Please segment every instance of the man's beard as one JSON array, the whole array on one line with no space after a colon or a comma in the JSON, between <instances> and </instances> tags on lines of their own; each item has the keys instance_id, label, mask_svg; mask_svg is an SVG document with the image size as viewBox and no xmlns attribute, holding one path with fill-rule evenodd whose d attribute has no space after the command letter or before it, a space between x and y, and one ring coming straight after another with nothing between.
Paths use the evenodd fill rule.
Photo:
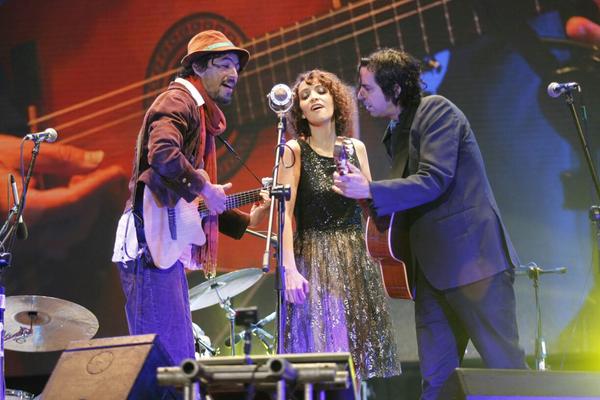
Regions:
<instances>
[{"instance_id":1,"label":"man's beard","mask_svg":"<svg viewBox=\"0 0 600 400\"><path fill-rule=\"evenodd\" d=\"M229 105L232 101L232 96L227 98L224 97L219 95L215 100L214 98L215 102L216 102L221 105Z\"/></svg>"}]
</instances>

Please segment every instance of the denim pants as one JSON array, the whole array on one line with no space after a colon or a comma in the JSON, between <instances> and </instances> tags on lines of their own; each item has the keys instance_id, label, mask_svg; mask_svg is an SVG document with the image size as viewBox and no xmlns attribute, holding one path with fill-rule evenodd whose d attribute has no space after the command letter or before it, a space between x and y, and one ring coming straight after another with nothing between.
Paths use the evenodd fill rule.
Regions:
<instances>
[{"instance_id":1,"label":"denim pants","mask_svg":"<svg viewBox=\"0 0 600 400\"><path fill-rule=\"evenodd\" d=\"M170 357L173 365L179 365L185 358L194 358L194 342L189 302L188 285L183 265L178 261L171 267L167 269L159 269L141 257L136 260L125 263L119 263L120 278L126 301L125 309L130 334L135 335L155 333Z\"/></svg>"}]
</instances>

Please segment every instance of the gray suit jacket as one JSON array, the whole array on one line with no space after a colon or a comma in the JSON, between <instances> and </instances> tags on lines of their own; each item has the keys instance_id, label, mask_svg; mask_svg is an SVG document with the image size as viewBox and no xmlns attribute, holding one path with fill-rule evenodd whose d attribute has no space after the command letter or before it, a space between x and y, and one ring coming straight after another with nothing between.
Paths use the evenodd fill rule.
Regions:
<instances>
[{"instance_id":1,"label":"gray suit jacket","mask_svg":"<svg viewBox=\"0 0 600 400\"><path fill-rule=\"evenodd\" d=\"M464 285L483 279L520 263L502 220L494 196L487 178L481 154L470 125L462 112L446 98L435 95L423 98L417 110L409 132L407 173L403 179L399 168L393 168L389 179L371 183L373 206L378 215L385 215L404 210L409 214L411 249L419 267L429 282L437 289L446 289ZM398 147L401 140L392 140L392 165L406 150ZM390 134L400 134L400 128L396 127Z\"/></svg>"}]
</instances>

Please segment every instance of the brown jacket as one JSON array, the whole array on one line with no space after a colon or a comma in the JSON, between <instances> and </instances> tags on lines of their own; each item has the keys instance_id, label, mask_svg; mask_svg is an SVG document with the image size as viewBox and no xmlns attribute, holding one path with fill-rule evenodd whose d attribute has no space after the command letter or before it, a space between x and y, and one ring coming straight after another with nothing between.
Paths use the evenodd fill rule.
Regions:
<instances>
[{"instance_id":1,"label":"brown jacket","mask_svg":"<svg viewBox=\"0 0 600 400\"><path fill-rule=\"evenodd\" d=\"M142 147L143 151L140 163L139 180L148 186L160 204L172 207L182 198L189 202L196 198L208 178L205 172L202 157L196 154L199 146L201 122L197 104L192 96L184 86L173 81L167 90L157 97L146 113L141 130L144 138ZM249 214L235 210L231 210L219 215L219 230L229 236L241 238L249 222ZM132 194L136 176L132 176L128 186ZM133 198L129 198L127 207L131 206Z\"/></svg>"}]
</instances>

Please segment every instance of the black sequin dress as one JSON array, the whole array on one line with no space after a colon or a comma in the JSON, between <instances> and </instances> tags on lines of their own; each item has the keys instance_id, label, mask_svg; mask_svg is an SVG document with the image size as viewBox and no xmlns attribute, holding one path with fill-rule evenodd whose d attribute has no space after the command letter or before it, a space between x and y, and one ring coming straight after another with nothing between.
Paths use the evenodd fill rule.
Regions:
<instances>
[{"instance_id":1,"label":"black sequin dress","mask_svg":"<svg viewBox=\"0 0 600 400\"><path fill-rule=\"evenodd\" d=\"M401 370L378 264L367 255L362 225L361 210L356 201L339 195L332 191L334 166L333 158L319 155L304 140L298 140L301 151L301 172L294 211L296 226L294 248L297 270L308 280L310 290L306 301L302 304L288 304L284 348L288 353L317 352L351 352L359 379L399 375ZM356 155L352 155L351 162L358 166Z\"/></svg>"}]
</instances>

